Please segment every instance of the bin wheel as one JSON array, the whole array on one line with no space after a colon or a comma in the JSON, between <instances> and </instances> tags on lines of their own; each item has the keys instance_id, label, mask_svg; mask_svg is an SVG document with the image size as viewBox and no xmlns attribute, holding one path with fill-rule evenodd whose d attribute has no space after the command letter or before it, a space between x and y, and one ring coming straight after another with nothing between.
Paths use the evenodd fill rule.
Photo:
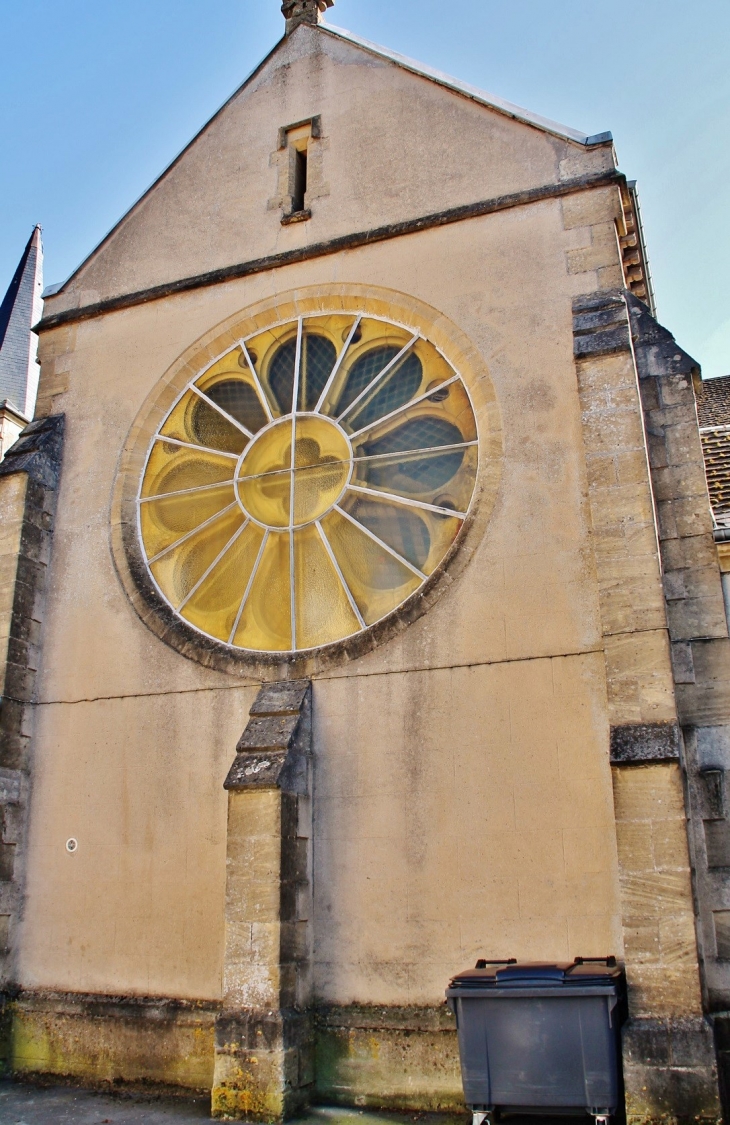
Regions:
<instances>
[{"instance_id":1,"label":"bin wheel","mask_svg":"<svg viewBox=\"0 0 730 1125\"><path fill-rule=\"evenodd\" d=\"M593 1114L595 1125L609 1125L610 1121L610 1115L605 1113L595 1113Z\"/></svg>"},{"instance_id":2,"label":"bin wheel","mask_svg":"<svg viewBox=\"0 0 730 1125\"><path fill-rule=\"evenodd\" d=\"M493 1125L493 1115L492 1111L473 1110L472 1115L472 1125Z\"/></svg>"}]
</instances>

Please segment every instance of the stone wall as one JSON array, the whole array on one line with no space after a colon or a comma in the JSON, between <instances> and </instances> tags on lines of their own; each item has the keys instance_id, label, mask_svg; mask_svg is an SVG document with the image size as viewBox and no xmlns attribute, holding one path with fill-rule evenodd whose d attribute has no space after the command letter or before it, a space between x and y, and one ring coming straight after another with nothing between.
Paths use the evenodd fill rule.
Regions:
<instances>
[{"instance_id":1,"label":"stone wall","mask_svg":"<svg viewBox=\"0 0 730 1125\"><path fill-rule=\"evenodd\" d=\"M730 1075L726 1042L730 1001L730 950L725 939L730 893L728 878L730 826L725 782L730 762L730 647L718 556L714 541L697 417L695 386L699 378L699 365L678 346L671 334L653 319L644 305L630 295L627 299L646 425L661 555L678 716L682 728L686 799L704 1006L712 1018L726 1109Z\"/></svg>"},{"instance_id":2,"label":"stone wall","mask_svg":"<svg viewBox=\"0 0 730 1125\"><path fill-rule=\"evenodd\" d=\"M0 464L0 683L2 690L0 717L0 815L3 835L0 844L0 985L16 987L19 929L24 903L24 882L31 775L31 741L36 672L39 664L58 479L60 470L64 420L62 414L31 423Z\"/></svg>"},{"instance_id":3,"label":"stone wall","mask_svg":"<svg viewBox=\"0 0 730 1125\"><path fill-rule=\"evenodd\" d=\"M644 306L632 295L616 291L574 301L575 351L584 416L586 452L605 645L616 816L630 1019L624 1031L624 1071L628 1119L661 1118L666 1115L718 1117L719 1105L711 1028L704 1016L701 973L702 945L697 939L685 792L688 762L679 725L683 717L681 691L674 688L679 659L688 667L688 649L670 649L670 642L683 637L703 612L709 635L726 632L717 567L703 570L679 560L685 537L696 536L695 525L709 518L706 491L696 485L704 477L694 410L676 406L681 389L671 377L662 386L665 402L657 398L658 388L643 381L647 374L639 347L635 362L636 320ZM669 517L675 553L661 551ZM654 373L661 379L670 373L660 366ZM694 430L698 449L688 446ZM684 380L684 390L691 392L691 381ZM683 606L675 606L682 589ZM660 330L646 309L647 319Z\"/></svg>"},{"instance_id":4,"label":"stone wall","mask_svg":"<svg viewBox=\"0 0 730 1125\"><path fill-rule=\"evenodd\" d=\"M73 1081L86 1087L120 1087L177 1094L187 1092L206 1093L211 1089L213 1077L216 1006L150 998L35 992L25 992L17 997L6 996L4 1010L7 1044L6 1067L20 1079L43 1075L53 1080Z\"/></svg>"}]
</instances>

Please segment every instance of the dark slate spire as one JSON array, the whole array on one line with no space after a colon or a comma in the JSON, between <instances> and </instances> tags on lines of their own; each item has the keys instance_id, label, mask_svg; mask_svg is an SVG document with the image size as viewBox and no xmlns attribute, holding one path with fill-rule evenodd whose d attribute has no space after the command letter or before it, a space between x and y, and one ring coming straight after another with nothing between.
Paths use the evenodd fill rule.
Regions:
<instances>
[{"instance_id":1,"label":"dark slate spire","mask_svg":"<svg viewBox=\"0 0 730 1125\"><path fill-rule=\"evenodd\" d=\"M40 226L35 226L0 308L0 402L7 400L28 418L33 416L38 383L39 367L36 360L37 338L30 329L40 318L42 311L42 247Z\"/></svg>"}]
</instances>

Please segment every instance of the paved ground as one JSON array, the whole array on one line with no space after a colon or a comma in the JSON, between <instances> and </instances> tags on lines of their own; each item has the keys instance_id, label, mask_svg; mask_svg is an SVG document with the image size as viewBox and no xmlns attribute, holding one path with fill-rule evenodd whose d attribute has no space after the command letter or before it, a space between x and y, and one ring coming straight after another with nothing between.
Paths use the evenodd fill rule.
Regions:
<instances>
[{"instance_id":1,"label":"paved ground","mask_svg":"<svg viewBox=\"0 0 730 1125\"><path fill-rule=\"evenodd\" d=\"M194 1100L147 1100L138 1097L102 1094L61 1087L47 1088L0 1082L0 1125L193 1125L209 1119L209 1099ZM420 1125L451 1125L458 1119L435 1115L377 1114L364 1111L318 1108L310 1110L296 1125L412 1125L416 1122ZM470 1121L465 1113L464 1122Z\"/></svg>"}]
</instances>

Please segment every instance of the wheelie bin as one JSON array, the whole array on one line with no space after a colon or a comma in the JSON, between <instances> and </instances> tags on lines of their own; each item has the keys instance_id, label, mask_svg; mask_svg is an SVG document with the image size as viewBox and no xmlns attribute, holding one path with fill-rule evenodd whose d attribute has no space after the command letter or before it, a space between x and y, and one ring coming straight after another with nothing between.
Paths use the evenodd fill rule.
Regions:
<instances>
[{"instance_id":1,"label":"wheelie bin","mask_svg":"<svg viewBox=\"0 0 730 1125\"><path fill-rule=\"evenodd\" d=\"M477 962L476 968L455 975L446 991L447 1001L456 1017L465 1100L474 1115L473 1125L502 1112L530 1114L585 1113L593 1115L598 1125L604 1125L616 1111L621 1098L620 1063L620 1027L626 1016L626 984L624 971L613 956L602 959L577 958L571 963Z\"/></svg>"}]
</instances>

